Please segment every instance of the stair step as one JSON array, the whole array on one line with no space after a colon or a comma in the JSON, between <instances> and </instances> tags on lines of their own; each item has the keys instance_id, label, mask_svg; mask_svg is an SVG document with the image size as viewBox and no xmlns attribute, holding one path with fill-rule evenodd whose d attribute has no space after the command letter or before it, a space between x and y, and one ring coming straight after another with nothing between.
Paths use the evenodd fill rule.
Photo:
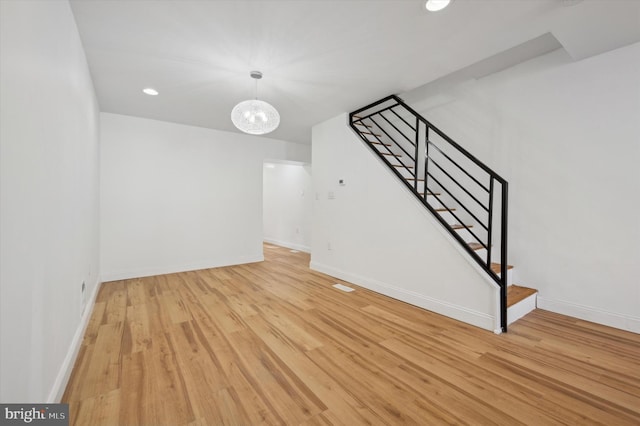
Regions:
<instances>
[{"instance_id":1,"label":"stair step","mask_svg":"<svg viewBox=\"0 0 640 426\"><path fill-rule=\"evenodd\" d=\"M468 242L467 244L471 249L475 251L480 250L485 248L482 244L475 242Z\"/></svg>"},{"instance_id":2,"label":"stair step","mask_svg":"<svg viewBox=\"0 0 640 426\"><path fill-rule=\"evenodd\" d=\"M468 229L473 228L473 225L466 225L458 224L454 224L450 226L455 230L464 229Z\"/></svg>"},{"instance_id":3,"label":"stair step","mask_svg":"<svg viewBox=\"0 0 640 426\"><path fill-rule=\"evenodd\" d=\"M494 273L499 274L501 273L501 264L492 262L491 265L491 269ZM509 270L513 269L513 265L507 265L507 270Z\"/></svg>"},{"instance_id":4,"label":"stair step","mask_svg":"<svg viewBox=\"0 0 640 426\"><path fill-rule=\"evenodd\" d=\"M427 199L428 204L434 209L445 222L450 225L457 223L458 219L454 217L456 211L455 207L450 209L448 211L445 206L437 206L433 205L436 197L431 197ZM470 238L464 238L464 240L470 240ZM440 204L442 203L437 203Z\"/></svg>"},{"instance_id":5,"label":"stair step","mask_svg":"<svg viewBox=\"0 0 640 426\"><path fill-rule=\"evenodd\" d=\"M406 180L413 181L417 180L415 179L417 178L406 178ZM423 182L425 180L420 178L419 178L417 179L419 182Z\"/></svg>"},{"instance_id":6,"label":"stair step","mask_svg":"<svg viewBox=\"0 0 640 426\"><path fill-rule=\"evenodd\" d=\"M435 196L433 195L439 196L442 194L438 193L431 193L431 192L427 195L430 196ZM424 196L424 192L419 192L419 195ZM412 179L407 179L410 180Z\"/></svg>"},{"instance_id":7,"label":"stair step","mask_svg":"<svg viewBox=\"0 0 640 426\"><path fill-rule=\"evenodd\" d=\"M525 287L514 285L512 285L507 288L507 306L510 307L532 295L536 294L537 290Z\"/></svg>"},{"instance_id":8,"label":"stair step","mask_svg":"<svg viewBox=\"0 0 640 426\"><path fill-rule=\"evenodd\" d=\"M372 135L378 137L382 137L382 135L380 134L376 134L372 132L360 131L361 134L368 135Z\"/></svg>"},{"instance_id":9,"label":"stair step","mask_svg":"<svg viewBox=\"0 0 640 426\"><path fill-rule=\"evenodd\" d=\"M438 212L440 216L443 220L449 224L455 223L460 221L454 217L452 213L446 210L446 206L440 197L441 193L432 191L427 188L427 196L425 200L431 208Z\"/></svg>"},{"instance_id":10,"label":"stair step","mask_svg":"<svg viewBox=\"0 0 640 426\"><path fill-rule=\"evenodd\" d=\"M413 160L409 158L405 158L405 164L407 164L406 168L399 164L396 164L395 167L399 168L399 172L401 173L401 177L405 179L409 178L414 176L415 169L413 164Z\"/></svg>"},{"instance_id":11,"label":"stair step","mask_svg":"<svg viewBox=\"0 0 640 426\"><path fill-rule=\"evenodd\" d=\"M354 124L362 126L369 128L371 128L373 127L362 122L357 122L355 123Z\"/></svg>"},{"instance_id":12,"label":"stair step","mask_svg":"<svg viewBox=\"0 0 640 426\"><path fill-rule=\"evenodd\" d=\"M393 156L397 158L403 157L402 156L401 154L385 153L381 153L382 155L389 156Z\"/></svg>"},{"instance_id":13,"label":"stair step","mask_svg":"<svg viewBox=\"0 0 640 426\"><path fill-rule=\"evenodd\" d=\"M387 146L392 146L392 144L384 143L376 141L370 141L371 144Z\"/></svg>"},{"instance_id":14,"label":"stair step","mask_svg":"<svg viewBox=\"0 0 640 426\"><path fill-rule=\"evenodd\" d=\"M507 324L511 324L526 315L537 307L537 290L529 288L513 285L512 285L507 288Z\"/></svg>"}]
</instances>

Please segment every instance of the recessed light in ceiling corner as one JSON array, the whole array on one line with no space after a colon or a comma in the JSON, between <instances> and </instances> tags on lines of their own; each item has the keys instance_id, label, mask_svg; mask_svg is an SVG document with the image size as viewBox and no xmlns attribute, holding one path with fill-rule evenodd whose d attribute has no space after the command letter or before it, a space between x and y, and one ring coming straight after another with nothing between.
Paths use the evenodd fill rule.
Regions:
<instances>
[{"instance_id":1,"label":"recessed light in ceiling corner","mask_svg":"<svg viewBox=\"0 0 640 426\"><path fill-rule=\"evenodd\" d=\"M425 7L428 11L433 12L439 11L447 7L451 2L451 0L427 0L425 4Z\"/></svg>"},{"instance_id":2,"label":"recessed light in ceiling corner","mask_svg":"<svg viewBox=\"0 0 640 426\"><path fill-rule=\"evenodd\" d=\"M152 88L149 87L142 90L143 92L144 93L151 96L156 96L160 93L158 91Z\"/></svg>"}]
</instances>

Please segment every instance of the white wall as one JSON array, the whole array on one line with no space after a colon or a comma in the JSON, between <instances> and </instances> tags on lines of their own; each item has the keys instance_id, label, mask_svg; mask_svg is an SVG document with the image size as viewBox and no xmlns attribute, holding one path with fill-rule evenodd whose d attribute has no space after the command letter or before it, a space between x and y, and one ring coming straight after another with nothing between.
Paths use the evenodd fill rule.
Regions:
<instances>
[{"instance_id":1,"label":"white wall","mask_svg":"<svg viewBox=\"0 0 640 426\"><path fill-rule=\"evenodd\" d=\"M262 193L263 162L265 158L301 161L309 161L309 148L278 140L106 113L101 113L101 267L104 281L258 261L262 260Z\"/></svg>"},{"instance_id":2,"label":"white wall","mask_svg":"<svg viewBox=\"0 0 640 426\"><path fill-rule=\"evenodd\" d=\"M294 249L310 252L311 248L311 220L313 205L311 170L311 165L285 164L274 162L266 162L264 168L263 183L264 187L263 194L263 210L264 240L276 244Z\"/></svg>"},{"instance_id":3,"label":"white wall","mask_svg":"<svg viewBox=\"0 0 640 426\"><path fill-rule=\"evenodd\" d=\"M464 83L413 104L425 117L496 170L510 183L509 254L516 283L539 289L538 307L640 333L640 190L640 44L635 44L578 62L572 62L562 49L477 81Z\"/></svg>"},{"instance_id":4,"label":"white wall","mask_svg":"<svg viewBox=\"0 0 640 426\"><path fill-rule=\"evenodd\" d=\"M491 330L497 329L497 291L495 285L487 282L482 272L458 247L442 227L396 177L347 126L347 116L343 114L313 127L312 140L314 200L311 268L413 304ZM345 186L339 185L339 179L344 179Z\"/></svg>"},{"instance_id":5,"label":"white wall","mask_svg":"<svg viewBox=\"0 0 640 426\"><path fill-rule=\"evenodd\" d=\"M99 174L98 141L98 109L84 54L69 3L62 1L39 1L17 2L1 1L0 6L0 157L1 161L0 280L0 402L42 402L58 400L65 385L82 333L81 282L85 280L87 301L98 286L98 228L98 178Z\"/></svg>"}]
</instances>

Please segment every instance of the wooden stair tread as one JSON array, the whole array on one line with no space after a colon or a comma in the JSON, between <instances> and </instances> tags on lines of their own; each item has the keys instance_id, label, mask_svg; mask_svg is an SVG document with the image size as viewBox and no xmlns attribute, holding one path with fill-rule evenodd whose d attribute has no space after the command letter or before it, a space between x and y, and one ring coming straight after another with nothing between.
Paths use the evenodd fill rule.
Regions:
<instances>
[{"instance_id":1,"label":"wooden stair tread","mask_svg":"<svg viewBox=\"0 0 640 426\"><path fill-rule=\"evenodd\" d=\"M361 134L368 135L372 135L378 137L382 137L382 135L380 134L376 134L372 132L360 131Z\"/></svg>"},{"instance_id":2,"label":"wooden stair tread","mask_svg":"<svg viewBox=\"0 0 640 426\"><path fill-rule=\"evenodd\" d=\"M439 208L434 210L437 212L445 212L456 211L456 209L454 208L449 209L443 208Z\"/></svg>"},{"instance_id":3,"label":"wooden stair tread","mask_svg":"<svg viewBox=\"0 0 640 426\"><path fill-rule=\"evenodd\" d=\"M427 196L433 196L435 195L438 196L442 194L438 193L434 193L430 192ZM418 193L422 196L424 196L424 192L420 192Z\"/></svg>"},{"instance_id":4,"label":"wooden stair tread","mask_svg":"<svg viewBox=\"0 0 640 426\"><path fill-rule=\"evenodd\" d=\"M464 229L468 229L473 227L473 225L466 225L458 224L454 224L450 226L455 230Z\"/></svg>"},{"instance_id":5,"label":"wooden stair tread","mask_svg":"<svg viewBox=\"0 0 640 426\"><path fill-rule=\"evenodd\" d=\"M392 144L384 143L377 141L370 141L371 144L380 145L388 146L392 146Z\"/></svg>"},{"instance_id":6,"label":"wooden stair tread","mask_svg":"<svg viewBox=\"0 0 640 426\"><path fill-rule=\"evenodd\" d=\"M362 122L356 122L353 124L363 126L368 128L372 128L373 127Z\"/></svg>"},{"instance_id":7,"label":"wooden stair tread","mask_svg":"<svg viewBox=\"0 0 640 426\"><path fill-rule=\"evenodd\" d=\"M507 288L507 307L514 305L519 302L532 295L537 293L537 290L525 287L514 285L512 285Z\"/></svg>"},{"instance_id":8,"label":"wooden stair tread","mask_svg":"<svg viewBox=\"0 0 640 426\"><path fill-rule=\"evenodd\" d=\"M393 156L397 158L402 157L402 155L401 154L385 153L380 153L383 155L389 156Z\"/></svg>"},{"instance_id":9,"label":"wooden stair tread","mask_svg":"<svg viewBox=\"0 0 640 426\"><path fill-rule=\"evenodd\" d=\"M492 262L491 265L491 269L494 273L499 274L501 271L501 264ZM512 269L513 269L513 265L507 265L507 270Z\"/></svg>"},{"instance_id":10,"label":"wooden stair tread","mask_svg":"<svg viewBox=\"0 0 640 426\"><path fill-rule=\"evenodd\" d=\"M486 248L482 244L475 242L468 242L467 245L474 251Z\"/></svg>"},{"instance_id":11,"label":"wooden stair tread","mask_svg":"<svg viewBox=\"0 0 640 426\"><path fill-rule=\"evenodd\" d=\"M418 178L419 179L413 178L406 178L406 180L414 181L416 180L420 181L424 181L424 179Z\"/></svg>"}]
</instances>

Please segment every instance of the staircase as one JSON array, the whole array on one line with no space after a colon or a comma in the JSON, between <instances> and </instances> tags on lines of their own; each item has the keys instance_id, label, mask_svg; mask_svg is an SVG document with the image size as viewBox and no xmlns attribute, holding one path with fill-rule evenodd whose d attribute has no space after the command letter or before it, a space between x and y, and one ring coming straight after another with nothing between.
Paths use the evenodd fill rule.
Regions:
<instances>
[{"instance_id":1,"label":"staircase","mask_svg":"<svg viewBox=\"0 0 640 426\"><path fill-rule=\"evenodd\" d=\"M508 183L501 177L407 105L397 95L392 95L350 113L349 125L371 149L434 216L472 259L500 289L500 327L505 333L508 325L536 308L536 291L528 288L512 285L513 266L507 264L507 225Z\"/></svg>"}]
</instances>

